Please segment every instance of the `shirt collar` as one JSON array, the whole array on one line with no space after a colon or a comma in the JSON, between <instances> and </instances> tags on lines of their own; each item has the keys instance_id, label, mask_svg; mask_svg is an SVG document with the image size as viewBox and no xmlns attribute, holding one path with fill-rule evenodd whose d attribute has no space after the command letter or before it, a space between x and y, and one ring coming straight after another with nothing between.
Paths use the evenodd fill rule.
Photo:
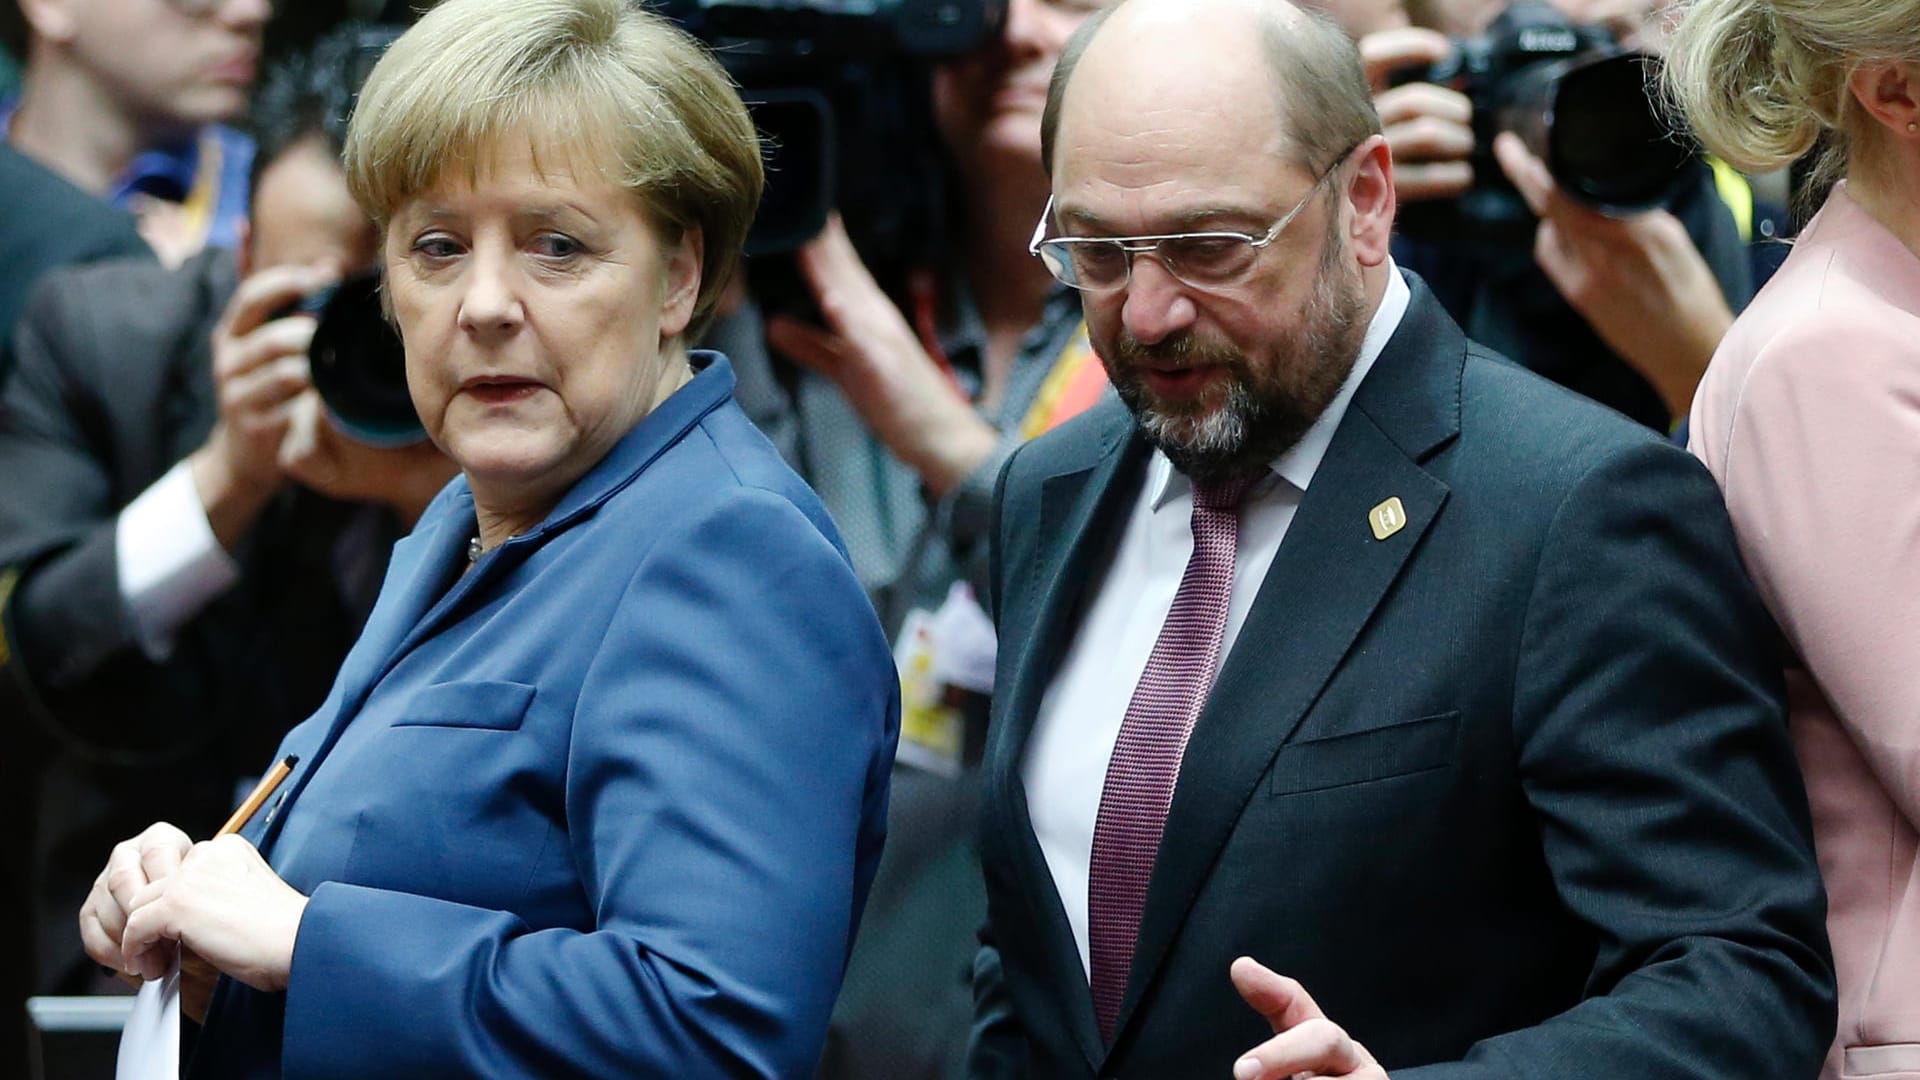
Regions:
<instances>
[{"instance_id":1,"label":"shirt collar","mask_svg":"<svg viewBox=\"0 0 1920 1080\"><path fill-rule=\"evenodd\" d=\"M1355 393L1401 322L1410 304L1411 292L1395 264L1389 258L1386 290L1368 325L1352 369L1332 401L1298 441L1270 463L1269 469L1302 493L1308 488ZM1147 482L1153 510L1158 511L1173 497L1190 492L1190 483L1160 450L1155 450L1150 461ZM1249 497L1258 497L1270 489L1270 481L1264 477L1249 491Z\"/></svg>"}]
</instances>

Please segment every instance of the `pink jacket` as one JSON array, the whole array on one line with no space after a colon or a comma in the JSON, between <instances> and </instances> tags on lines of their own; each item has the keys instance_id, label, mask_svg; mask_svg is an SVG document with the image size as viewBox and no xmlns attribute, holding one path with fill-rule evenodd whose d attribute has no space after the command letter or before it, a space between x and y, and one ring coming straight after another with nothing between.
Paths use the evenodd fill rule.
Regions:
<instances>
[{"instance_id":1,"label":"pink jacket","mask_svg":"<svg viewBox=\"0 0 1920 1080\"><path fill-rule=\"evenodd\" d=\"M1740 317L1714 357L1693 404L1690 449L1707 464L1723 488L1747 566L1798 659L1787 671L1793 739L1807 778L1817 852L1830 897L1829 925L1839 984L1839 1026L1822 1077L1920 1080L1920 865L1915 862L1920 803L1920 516L1920 259L1856 204L1840 186L1805 232L1778 273Z\"/></svg>"}]
</instances>

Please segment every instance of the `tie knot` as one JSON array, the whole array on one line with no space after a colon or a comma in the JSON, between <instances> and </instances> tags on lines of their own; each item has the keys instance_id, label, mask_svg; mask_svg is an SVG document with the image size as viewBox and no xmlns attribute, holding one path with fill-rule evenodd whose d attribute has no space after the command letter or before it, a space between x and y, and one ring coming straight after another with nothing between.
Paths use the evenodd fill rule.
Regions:
<instances>
[{"instance_id":1,"label":"tie knot","mask_svg":"<svg viewBox=\"0 0 1920 1080\"><path fill-rule=\"evenodd\" d=\"M1253 473L1222 480L1192 481L1194 505L1204 510L1231 513L1236 512L1239 503L1260 477L1260 473Z\"/></svg>"}]
</instances>

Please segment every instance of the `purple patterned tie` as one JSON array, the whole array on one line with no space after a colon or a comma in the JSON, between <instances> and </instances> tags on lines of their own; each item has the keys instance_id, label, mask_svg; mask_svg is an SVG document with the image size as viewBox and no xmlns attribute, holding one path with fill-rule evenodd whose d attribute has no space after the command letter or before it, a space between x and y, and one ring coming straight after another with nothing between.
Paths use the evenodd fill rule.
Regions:
<instances>
[{"instance_id":1,"label":"purple patterned tie","mask_svg":"<svg viewBox=\"0 0 1920 1080\"><path fill-rule=\"evenodd\" d=\"M1088 902L1092 997L1103 1040L1110 1044L1127 982L1148 887L1187 740L1206 701L1218 667L1233 578L1238 521L1236 507L1258 475L1195 487L1192 526L1194 547L1169 612L1128 706L1107 771L1092 840Z\"/></svg>"}]
</instances>

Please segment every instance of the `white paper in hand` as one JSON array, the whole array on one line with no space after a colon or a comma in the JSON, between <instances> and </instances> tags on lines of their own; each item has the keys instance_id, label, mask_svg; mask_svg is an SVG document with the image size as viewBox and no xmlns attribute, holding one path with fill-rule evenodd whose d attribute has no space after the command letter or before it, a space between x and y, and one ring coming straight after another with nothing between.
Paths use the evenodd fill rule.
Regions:
<instances>
[{"instance_id":1,"label":"white paper in hand","mask_svg":"<svg viewBox=\"0 0 1920 1080\"><path fill-rule=\"evenodd\" d=\"M177 970L163 979L146 982L139 991L122 1033L116 1065L116 1080L178 1080L180 1051L180 976Z\"/></svg>"}]
</instances>

